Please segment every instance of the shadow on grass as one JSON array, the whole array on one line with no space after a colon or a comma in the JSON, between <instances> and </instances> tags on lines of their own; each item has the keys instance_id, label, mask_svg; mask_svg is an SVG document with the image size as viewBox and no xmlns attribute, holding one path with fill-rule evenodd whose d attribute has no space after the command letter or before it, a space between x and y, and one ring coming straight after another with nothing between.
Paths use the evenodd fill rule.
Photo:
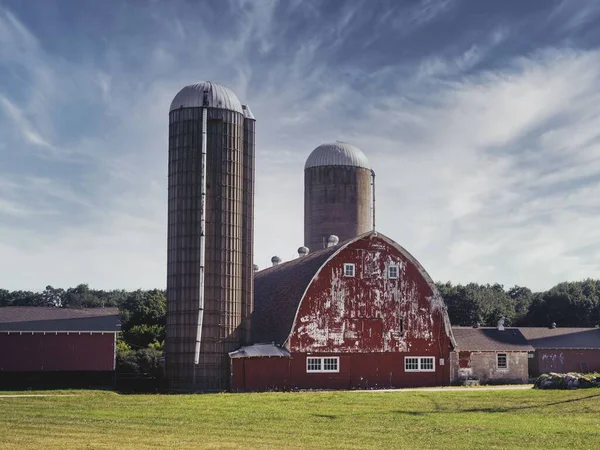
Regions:
<instances>
[{"instance_id":1,"label":"shadow on grass","mask_svg":"<svg viewBox=\"0 0 600 450\"><path fill-rule=\"evenodd\" d=\"M320 418L325 418L331 420L337 419L337 417L336 415L324 414L312 414L312 416Z\"/></svg>"},{"instance_id":2,"label":"shadow on grass","mask_svg":"<svg viewBox=\"0 0 600 450\"><path fill-rule=\"evenodd\" d=\"M435 413L453 413L451 414L462 413L482 412L491 413L498 413L540 408L557 405L577 402L588 399L600 397L600 393L595 393L595 394L577 398L540 404L520 406L508 407L482 408L474 408L455 410L443 410L436 403L436 410L432 411L411 411L393 410L392 413L409 415L414 416L422 416Z\"/></svg>"}]
</instances>

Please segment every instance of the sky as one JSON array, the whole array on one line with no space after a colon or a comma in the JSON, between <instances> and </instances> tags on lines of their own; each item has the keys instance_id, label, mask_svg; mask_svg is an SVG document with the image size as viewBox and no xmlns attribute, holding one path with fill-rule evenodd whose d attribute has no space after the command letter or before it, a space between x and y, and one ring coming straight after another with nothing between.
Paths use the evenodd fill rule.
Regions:
<instances>
[{"instance_id":1,"label":"sky","mask_svg":"<svg viewBox=\"0 0 600 450\"><path fill-rule=\"evenodd\" d=\"M303 165L310 152L323 142L343 140L363 149L377 175L377 229L411 252L435 280L527 286L539 292L561 282L600 276L600 2L593 0L479 2L466 0L279 0L168 1L0 0L0 288L41 291L48 285L65 288L85 282L95 289L165 288L166 282L166 244L168 113L170 102L182 86L202 80L212 80L231 88L257 117L255 228L255 263L265 268L273 255L292 260L303 240Z\"/></svg>"}]
</instances>

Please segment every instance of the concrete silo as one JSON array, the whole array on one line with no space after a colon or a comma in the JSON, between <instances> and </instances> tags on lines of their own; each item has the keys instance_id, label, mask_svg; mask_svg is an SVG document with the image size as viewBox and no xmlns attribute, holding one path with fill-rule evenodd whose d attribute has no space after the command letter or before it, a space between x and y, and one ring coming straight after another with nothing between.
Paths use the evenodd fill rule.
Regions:
<instances>
[{"instance_id":1,"label":"concrete silo","mask_svg":"<svg viewBox=\"0 0 600 450\"><path fill-rule=\"evenodd\" d=\"M372 230L374 226L374 199L375 175L366 156L360 149L344 142L337 141L318 146L309 156L305 165L304 244L312 251L327 247L327 238L331 235L337 235L341 242Z\"/></svg>"},{"instance_id":2,"label":"concrete silo","mask_svg":"<svg viewBox=\"0 0 600 450\"><path fill-rule=\"evenodd\" d=\"M254 145L255 119L247 106L242 104L231 90L212 82L201 82L183 88L172 101L169 116L169 143L167 304L166 373L169 389L176 391L209 391L228 389L230 375L228 353L245 344L249 338L249 317L253 307L253 214L254 192Z\"/></svg>"}]
</instances>

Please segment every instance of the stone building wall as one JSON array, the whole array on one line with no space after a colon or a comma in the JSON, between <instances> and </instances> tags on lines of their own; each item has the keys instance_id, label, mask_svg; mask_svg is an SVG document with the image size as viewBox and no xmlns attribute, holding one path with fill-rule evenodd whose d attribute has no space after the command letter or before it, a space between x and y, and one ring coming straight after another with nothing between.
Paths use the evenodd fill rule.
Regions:
<instances>
[{"instance_id":1,"label":"stone building wall","mask_svg":"<svg viewBox=\"0 0 600 450\"><path fill-rule=\"evenodd\" d=\"M492 384L509 383L526 383L528 380L528 352L513 352L477 351L460 351L451 353L451 379L452 383L456 384L466 379L477 379L484 384L488 383ZM497 367L497 354L507 354L508 367L505 369Z\"/></svg>"}]
</instances>

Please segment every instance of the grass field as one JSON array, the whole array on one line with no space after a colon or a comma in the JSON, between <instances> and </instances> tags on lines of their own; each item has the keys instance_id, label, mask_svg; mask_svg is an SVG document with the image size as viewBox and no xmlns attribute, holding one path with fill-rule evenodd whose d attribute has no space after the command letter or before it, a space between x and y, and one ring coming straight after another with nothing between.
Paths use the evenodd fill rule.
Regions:
<instances>
[{"instance_id":1,"label":"grass field","mask_svg":"<svg viewBox=\"0 0 600 450\"><path fill-rule=\"evenodd\" d=\"M462 391L440 392L333 392L193 395L121 395L109 392L72 391L66 396L0 398L0 447L9 449L128 448L241 448L350 449L354 448L485 449L499 448L600 449L600 390L562 391L523 390L519 391L485 391L466 389Z\"/></svg>"}]
</instances>

